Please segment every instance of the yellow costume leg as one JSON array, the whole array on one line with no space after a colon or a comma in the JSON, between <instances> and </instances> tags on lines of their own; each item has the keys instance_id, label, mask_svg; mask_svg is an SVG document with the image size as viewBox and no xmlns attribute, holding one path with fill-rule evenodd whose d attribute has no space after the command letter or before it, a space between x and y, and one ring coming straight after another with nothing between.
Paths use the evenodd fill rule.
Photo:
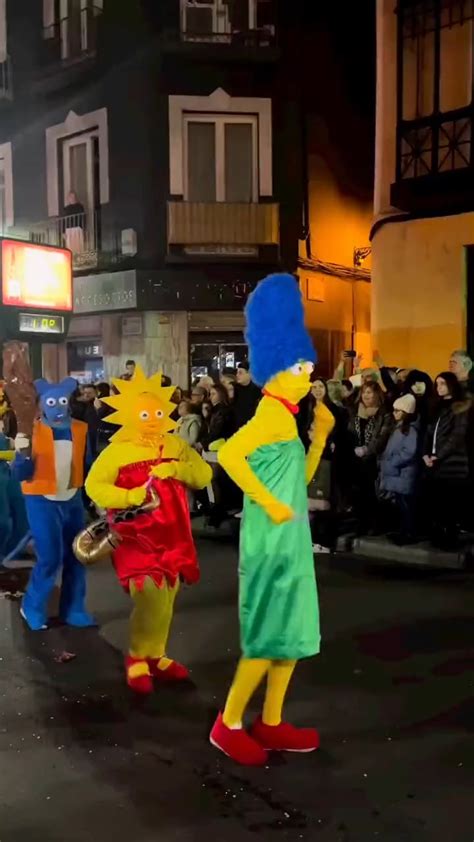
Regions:
<instances>
[{"instance_id":1,"label":"yellow costume leg","mask_svg":"<svg viewBox=\"0 0 474 842\"><path fill-rule=\"evenodd\" d=\"M268 672L267 681L267 687L263 711L262 720L265 725L272 726L279 726L282 720L282 711L285 698L290 681L296 665L296 661L272 661Z\"/></svg>"},{"instance_id":2,"label":"yellow costume leg","mask_svg":"<svg viewBox=\"0 0 474 842\"><path fill-rule=\"evenodd\" d=\"M231 729L238 729L242 727L242 721L245 710L252 696L271 666L271 661L264 659L248 659L242 658L239 663L233 683L229 693L223 715L223 721L225 726Z\"/></svg>"},{"instance_id":3,"label":"yellow costume leg","mask_svg":"<svg viewBox=\"0 0 474 842\"><path fill-rule=\"evenodd\" d=\"M171 661L163 657L164 656L173 614L174 603L179 587L179 580L173 588L165 583L159 588L150 577L146 577L142 590L138 590L132 581L130 591L134 604L130 620L130 656L137 659L161 659L159 667L164 670L170 665Z\"/></svg>"}]
</instances>

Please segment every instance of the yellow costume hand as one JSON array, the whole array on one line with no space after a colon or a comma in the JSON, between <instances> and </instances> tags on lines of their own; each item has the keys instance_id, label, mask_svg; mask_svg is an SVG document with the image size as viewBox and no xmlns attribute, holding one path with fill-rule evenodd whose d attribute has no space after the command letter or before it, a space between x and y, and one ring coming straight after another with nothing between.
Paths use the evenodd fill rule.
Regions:
<instances>
[{"instance_id":1,"label":"yellow costume hand","mask_svg":"<svg viewBox=\"0 0 474 842\"><path fill-rule=\"evenodd\" d=\"M147 490L145 486L142 486L135 488L128 491L128 495L127 502L129 507L133 507L140 506L145 501L147 494Z\"/></svg>"},{"instance_id":2,"label":"yellow costume hand","mask_svg":"<svg viewBox=\"0 0 474 842\"><path fill-rule=\"evenodd\" d=\"M281 524L291 520L295 517L295 512L291 507L284 503L277 501L270 502L264 505L264 509L274 524Z\"/></svg>"},{"instance_id":3,"label":"yellow costume hand","mask_svg":"<svg viewBox=\"0 0 474 842\"><path fill-rule=\"evenodd\" d=\"M161 479L176 478L177 474L177 468L176 463L171 462L169 463L162 463L152 468L151 472L151 476Z\"/></svg>"},{"instance_id":4,"label":"yellow costume hand","mask_svg":"<svg viewBox=\"0 0 474 842\"><path fill-rule=\"evenodd\" d=\"M218 452L222 447L225 443L225 439L218 439L209 444L209 452Z\"/></svg>"},{"instance_id":5,"label":"yellow costume hand","mask_svg":"<svg viewBox=\"0 0 474 842\"><path fill-rule=\"evenodd\" d=\"M316 406L314 413L314 422L316 425L316 430L312 429L313 437L317 437L324 441L326 441L333 429L335 424L335 420L334 416L324 404L321 403Z\"/></svg>"}]
</instances>

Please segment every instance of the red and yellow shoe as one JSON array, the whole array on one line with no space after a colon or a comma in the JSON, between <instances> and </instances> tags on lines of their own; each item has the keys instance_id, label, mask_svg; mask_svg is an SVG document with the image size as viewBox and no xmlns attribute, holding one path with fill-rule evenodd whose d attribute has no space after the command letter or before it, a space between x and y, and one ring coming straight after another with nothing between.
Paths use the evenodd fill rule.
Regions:
<instances>
[{"instance_id":1,"label":"red and yellow shoe","mask_svg":"<svg viewBox=\"0 0 474 842\"><path fill-rule=\"evenodd\" d=\"M186 667L175 661L171 661L165 669L160 667L160 663L162 659L148 659L149 668L152 676L157 680L164 683L186 681L190 680L190 673Z\"/></svg>"},{"instance_id":2,"label":"red and yellow shoe","mask_svg":"<svg viewBox=\"0 0 474 842\"><path fill-rule=\"evenodd\" d=\"M210 743L217 748L237 763L248 766L262 766L266 764L268 760L268 754L255 739L254 739L243 729L230 729L223 723L222 714L219 714L210 734Z\"/></svg>"},{"instance_id":3,"label":"red and yellow shoe","mask_svg":"<svg viewBox=\"0 0 474 842\"><path fill-rule=\"evenodd\" d=\"M283 751L305 753L311 752L317 750L320 745L320 737L317 730L309 728L297 728L287 723L282 723L276 726L269 726L264 724L261 718L256 720L251 731L252 738L263 748L267 751Z\"/></svg>"},{"instance_id":4,"label":"red and yellow shoe","mask_svg":"<svg viewBox=\"0 0 474 842\"><path fill-rule=\"evenodd\" d=\"M132 657L129 654L125 659L127 682L128 686L137 693L146 694L151 694L153 691L153 683L148 662L145 660Z\"/></svg>"}]
</instances>

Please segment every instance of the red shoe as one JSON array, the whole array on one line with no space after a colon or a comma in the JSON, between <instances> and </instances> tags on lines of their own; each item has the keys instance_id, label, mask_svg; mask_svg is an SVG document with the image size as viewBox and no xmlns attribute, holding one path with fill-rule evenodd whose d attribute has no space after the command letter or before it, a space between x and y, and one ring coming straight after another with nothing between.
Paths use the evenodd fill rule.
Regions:
<instances>
[{"instance_id":1,"label":"red shoe","mask_svg":"<svg viewBox=\"0 0 474 842\"><path fill-rule=\"evenodd\" d=\"M264 724L260 718L256 720L251 732L252 738L262 746L266 751L283 751L304 753L311 752L318 749L320 744L320 739L319 734L315 729L305 728L299 729L289 724L283 722L277 726L269 726Z\"/></svg>"},{"instance_id":2,"label":"red shoe","mask_svg":"<svg viewBox=\"0 0 474 842\"><path fill-rule=\"evenodd\" d=\"M134 658L130 655L125 657L125 662L127 681L128 686L137 693L146 694L151 694L154 688L149 666L146 660Z\"/></svg>"},{"instance_id":3,"label":"red shoe","mask_svg":"<svg viewBox=\"0 0 474 842\"><path fill-rule=\"evenodd\" d=\"M222 714L219 714L210 734L210 740L211 744L220 750L234 761L242 765L251 766L262 766L266 764L268 760L268 754L244 729L230 729L223 723Z\"/></svg>"},{"instance_id":4,"label":"red shoe","mask_svg":"<svg viewBox=\"0 0 474 842\"><path fill-rule=\"evenodd\" d=\"M186 667L175 661L171 661L171 662L166 669L160 669L159 664L161 659L148 659L149 668L152 675L155 679L164 683L173 682L180 682L190 680L190 673Z\"/></svg>"}]
</instances>

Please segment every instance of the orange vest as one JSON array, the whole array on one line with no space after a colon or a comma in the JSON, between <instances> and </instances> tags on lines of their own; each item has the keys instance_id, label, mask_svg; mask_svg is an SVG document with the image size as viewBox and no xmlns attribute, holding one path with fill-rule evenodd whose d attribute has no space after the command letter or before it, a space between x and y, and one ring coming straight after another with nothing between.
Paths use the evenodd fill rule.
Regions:
<instances>
[{"instance_id":1,"label":"orange vest","mask_svg":"<svg viewBox=\"0 0 474 842\"><path fill-rule=\"evenodd\" d=\"M57 490L57 485L55 471L55 455L53 431L49 426L38 420L34 422L32 441L32 457L34 461L34 474L32 480L22 482L22 492L27 495L54 495ZM84 481L84 465L88 427L84 422L73 419L71 424L72 442L72 461L69 488L82 488Z\"/></svg>"}]
</instances>

